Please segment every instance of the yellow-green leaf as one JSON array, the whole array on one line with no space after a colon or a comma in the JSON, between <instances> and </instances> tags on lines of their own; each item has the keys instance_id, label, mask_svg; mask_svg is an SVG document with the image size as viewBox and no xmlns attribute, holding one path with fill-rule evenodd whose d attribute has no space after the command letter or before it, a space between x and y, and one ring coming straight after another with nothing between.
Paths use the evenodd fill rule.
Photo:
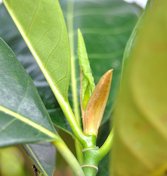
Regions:
<instances>
[{"instance_id":1,"label":"yellow-green leaf","mask_svg":"<svg viewBox=\"0 0 167 176\"><path fill-rule=\"evenodd\" d=\"M67 101L70 75L70 52L67 33L65 24L63 16L58 0L37 0L33 1L27 0L19 0L15 1L11 0L4 0L4 3L9 12L27 44L30 50L35 58L43 73L51 87L59 102L62 103L62 95Z\"/></svg>"},{"instance_id":2,"label":"yellow-green leaf","mask_svg":"<svg viewBox=\"0 0 167 176\"><path fill-rule=\"evenodd\" d=\"M112 176L165 176L167 172L167 35L166 31L167 23L167 15L166 11L167 7L167 0L151 0L149 3L145 13L137 27L136 35L132 35L134 38L130 49L126 55L125 66L121 85L121 89L115 111L114 120L114 129L115 127L112 155Z\"/></svg>"}]
</instances>

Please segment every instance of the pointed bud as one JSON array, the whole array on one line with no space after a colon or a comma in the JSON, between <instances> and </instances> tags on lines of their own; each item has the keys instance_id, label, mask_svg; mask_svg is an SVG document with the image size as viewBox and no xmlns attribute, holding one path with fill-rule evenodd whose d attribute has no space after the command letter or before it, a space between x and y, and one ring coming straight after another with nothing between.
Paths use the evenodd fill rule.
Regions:
<instances>
[{"instance_id":1,"label":"pointed bud","mask_svg":"<svg viewBox=\"0 0 167 176\"><path fill-rule=\"evenodd\" d=\"M112 78L112 74L113 70L109 70L104 74L95 88L95 89L88 103L83 115L83 125L85 134L92 135L96 135L98 134L98 130L103 116L106 105L108 98L110 90L111 82Z\"/></svg>"}]
</instances>

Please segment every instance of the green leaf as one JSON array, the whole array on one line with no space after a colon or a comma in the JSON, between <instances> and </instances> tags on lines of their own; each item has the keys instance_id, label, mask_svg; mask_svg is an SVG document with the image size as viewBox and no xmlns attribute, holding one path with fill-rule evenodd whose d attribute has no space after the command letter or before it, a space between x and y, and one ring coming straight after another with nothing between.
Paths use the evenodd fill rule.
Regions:
<instances>
[{"instance_id":1,"label":"green leaf","mask_svg":"<svg viewBox=\"0 0 167 176\"><path fill-rule=\"evenodd\" d=\"M137 27L136 35L132 35L134 38L131 46L131 50L128 49L125 60L125 66L122 79L121 88L116 107L114 118L115 135L114 139L112 155L112 175L115 176L121 175L122 176L127 176L131 175L135 176L139 175L148 176L161 176L166 175L167 167L167 111L166 104L167 106L167 48L166 50L167 38L166 30L167 20L167 15L166 11L167 5L167 0L152 0L148 5L145 13Z\"/></svg>"},{"instance_id":2,"label":"green leaf","mask_svg":"<svg viewBox=\"0 0 167 176\"><path fill-rule=\"evenodd\" d=\"M0 29L0 37L2 37L5 41L12 49L15 53L18 59L24 67L33 80L34 84L38 90L40 96L47 109L52 120L56 127L60 128L72 135L71 128L70 128L68 123L65 118L63 113L52 92L47 82L34 59L23 40L19 32L13 23L13 22L2 3L0 6L0 20L2 25Z\"/></svg>"},{"instance_id":3,"label":"green leaf","mask_svg":"<svg viewBox=\"0 0 167 176\"><path fill-rule=\"evenodd\" d=\"M107 70L111 68L110 64L114 69L114 80L112 85L113 95L110 95L109 102L105 114L106 121L110 116L111 109L110 106L113 102L111 98L114 94L117 89L117 80L119 79L122 57L123 49L133 27L137 19L137 17L140 11L138 7L131 4L130 5L122 1L110 1L110 4L108 0L98 2L94 0L90 2L88 1L76 1L72 3L70 1L61 0L60 2L63 8L65 14L68 19L68 25L72 22L72 26L75 28L74 32L76 33L78 27L80 27L84 34L92 69L95 76L95 81L97 82L103 73ZM31 56L25 46L23 41L20 38L20 34L16 30L16 29L6 13L2 7L0 10L0 14L2 25L0 29L0 34L5 40L12 48L15 52L19 59L27 69L34 81L34 82L38 89L42 99L50 113L55 109L56 110L58 106L50 91L48 86L46 82L38 68L35 64ZM90 34L84 31L87 26L94 28L98 25L104 28L110 29L114 32L118 29L119 32L111 35L102 33ZM110 58L104 57L104 59L101 57L102 53L109 53L112 57ZM75 50L76 52L77 45L76 34L74 40ZM73 32L73 28L69 27L70 37ZM70 5L74 5L74 15L71 8L66 8L71 6ZM95 57L92 57L92 53L98 56L95 63ZM59 117L55 114L57 116L53 116L54 122ZM118 56L115 55L115 51L118 51ZM126 30L122 30L122 26L124 26ZM91 16L91 9L93 9L93 13ZM99 19L99 11L101 17ZM102 20L106 18L108 21ZM86 13L87 10L90 13ZM99 66L103 64L103 67ZM105 38L105 43L103 42ZM115 49L118 47L120 49ZM93 39L96 38L96 41ZM108 10L111 8L112 10ZM67 17L66 12L68 15ZM94 47L99 46L101 47Z\"/></svg>"},{"instance_id":4,"label":"green leaf","mask_svg":"<svg viewBox=\"0 0 167 176\"><path fill-rule=\"evenodd\" d=\"M48 114L45 108L31 79L16 59L15 56L11 50L4 42L1 38L0 41L0 99L0 146L12 145L13 144L34 142L41 141L51 141L57 139L54 127L53 127Z\"/></svg>"},{"instance_id":5,"label":"green leaf","mask_svg":"<svg viewBox=\"0 0 167 176\"><path fill-rule=\"evenodd\" d=\"M0 37L9 45L16 55L17 59L19 60L26 70L29 75L30 75L34 82L34 84L37 88L39 93L40 94L43 101L47 108L51 109L52 108L53 108L52 102L54 102L48 87L49 87L33 57L29 51L20 34L16 27L14 26L13 21L12 21L3 4L1 4L0 7L0 19L2 26L1 24L0 33Z\"/></svg>"},{"instance_id":6,"label":"green leaf","mask_svg":"<svg viewBox=\"0 0 167 176\"><path fill-rule=\"evenodd\" d=\"M54 175L55 165L56 157L56 153L55 149L51 144L47 143L42 143L40 144L35 144L25 145L25 148L30 157L33 158L34 163L35 161L35 166L37 166L40 171L45 175L47 176L51 176Z\"/></svg>"},{"instance_id":7,"label":"green leaf","mask_svg":"<svg viewBox=\"0 0 167 176\"><path fill-rule=\"evenodd\" d=\"M26 70L29 75L30 75L34 82L34 84L37 88L40 95L45 105L48 110L52 110L56 107L57 108L58 107L58 103L57 103L51 90L50 89L48 84L41 71L39 67L28 49L19 32L15 26L11 18L7 12L2 3L0 6L0 19L2 26L1 24L0 33L0 37L9 45L16 55L18 59Z\"/></svg>"},{"instance_id":8,"label":"green leaf","mask_svg":"<svg viewBox=\"0 0 167 176\"><path fill-rule=\"evenodd\" d=\"M105 121L110 117L111 110L110 105L112 105L114 100L114 91L117 91L118 83L119 78L121 69L122 57L125 44L137 19L138 15L140 13L141 9L134 5L125 3L125 2L118 0L114 1L114 0L108 1L110 0L99 1L95 0L91 1L76 1L74 2L62 0L60 2L62 6L64 13L68 20L69 31L71 36L73 32L76 33L79 26L84 34L86 45L88 50L89 58L91 63L91 67L95 76L95 81L97 82L103 73L110 68L114 68L114 78L112 86L111 93L105 114ZM35 64L32 58L24 44L24 42L20 39L20 35L9 18L8 13L7 15L1 7L0 12L0 18L1 23L0 34L5 40L12 48L15 52L19 59L27 69L34 81L34 82L38 89L42 99L48 110L52 112L58 108L58 105L55 100L46 82L38 68ZM111 30L110 33L103 33L96 31L96 33L89 33L84 30L89 26L91 30L98 28ZM74 35L73 41L75 46L74 47L76 51L77 45L76 35ZM53 118L55 123L59 116L54 114ZM74 13L72 10L71 5L74 6ZM101 56L105 53L105 58ZM76 57L76 52L74 53L75 59ZM71 23L72 29L70 26Z\"/></svg>"},{"instance_id":9,"label":"green leaf","mask_svg":"<svg viewBox=\"0 0 167 176\"><path fill-rule=\"evenodd\" d=\"M61 0L60 2L63 9L64 14L66 18L70 41L72 50L73 48L72 57L76 62L76 66L72 69L76 69L77 76L74 81L78 81L78 88L79 86L79 70L77 70L77 39L77 29L80 28L84 37L90 63L95 81L96 84L101 76L108 70L112 68L114 69L113 80L109 100L105 112L103 122L107 120L111 117L112 109L118 88L121 74L123 53L126 43L137 20L141 10L137 5L133 4L129 4L121 0L89 0L85 1L81 0Z\"/></svg>"},{"instance_id":10,"label":"green leaf","mask_svg":"<svg viewBox=\"0 0 167 176\"><path fill-rule=\"evenodd\" d=\"M70 52L67 35L66 28L61 10L58 1L52 1L38 0L34 1L20 0L14 1L8 0L4 0L4 3L13 19L18 28L27 44L30 50L34 56L38 64L54 93L59 102L61 105L64 98L66 102L68 98L68 91L70 75Z\"/></svg>"},{"instance_id":11,"label":"green leaf","mask_svg":"<svg viewBox=\"0 0 167 176\"><path fill-rule=\"evenodd\" d=\"M45 108L31 79L20 64L16 59L14 54L10 48L6 45L2 39L0 39L0 101L0 147L5 146L24 143L30 143L44 141L53 141L53 143L69 164L73 169L73 171L79 175L83 175L83 172L79 164L74 156L59 136L54 132L56 132L49 118L49 116Z\"/></svg>"},{"instance_id":12,"label":"green leaf","mask_svg":"<svg viewBox=\"0 0 167 176\"><path fill-rule=\"evenodd\" d=\"M78 30L78 54L79 62L81 73L81 86L80 90L81 92L80 94L81 104L83 111L85 110L88 102L90 98L95 87L94 79L92 75L92 71L91 70L87 53L86 48L82 34L80 30Z\"/></svg>"},{"instance_id":13,"label":"green leaf","mask_svg":"<svg viewBox=\"0 0 167 176\"><path fill-rule=\"evenodd\" d=\"M8 1L4 1L4 2L20 31L27 43L31 51L34 55L36 59L38 64L43 72L55 95L68 118L70 125L73 126L73 130L78 138L83 139L81 137L83 134L80 128L76 124L73 113L68 102L68 93L70 66L70 60L68 40L65 25L60 7L58 1L41 1L41 0L33 2L31 1ZM73 169L76 174L80 175L84 175L82 170L78 162L74 156L61 139L61 138L54 134L54 139L58 139L53 143L69 164ZM21 119L21 117L12 112L8 112L9 114L14 115L19 119ZM42 13L45 11L47 13Z\"/></svg>"}]
</instances>

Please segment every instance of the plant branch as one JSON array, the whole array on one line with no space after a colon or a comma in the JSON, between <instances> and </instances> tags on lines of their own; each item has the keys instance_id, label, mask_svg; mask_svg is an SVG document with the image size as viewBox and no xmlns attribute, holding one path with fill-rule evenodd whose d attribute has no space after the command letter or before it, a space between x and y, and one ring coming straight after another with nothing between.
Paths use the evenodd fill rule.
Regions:
<instances>
[{"instance_id":1,"label":"plant branch","mask_svg":"<svg viewBox=\"0 0 167 176\"><path fill-rule=\"evenodd\" d=\"M84 162L82 166L82 167L84 171L85 175L94 176L95 176L98 170L98 165L99 163L110 150L112 145L113 139L113 131L111 131L103 145L99 148L95 146L93 147L88 148L90 147L88 147L83 150L84 156Z\"/></svg>"},{"instance_id":2,"label":"plant branch","mask_svg":"<svg viewBox=\"0 0 167 176\"><path fill-rule=\"evenodd\" d=\"M98 155L99 160L102 160L100 159L104 158L105 155L110 151L113 141L113 130L111 130L110 133L107 138L103 145L99 148Z\"/></svg>"}]
</instances>

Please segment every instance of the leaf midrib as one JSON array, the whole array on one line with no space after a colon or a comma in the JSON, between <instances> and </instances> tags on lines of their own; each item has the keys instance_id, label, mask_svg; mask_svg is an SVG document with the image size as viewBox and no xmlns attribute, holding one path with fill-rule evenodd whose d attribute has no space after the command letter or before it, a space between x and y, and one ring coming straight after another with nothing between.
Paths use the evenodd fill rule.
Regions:
<instances>
[{"instance_id":1,"label":"leaf midrib","mask_svg":"<svg viewBox=\"0 0 167 176\"><path fill-rule=\"evenodd\" d=\"M0 111L11 116L16 118L17 120L21 121L26 124L34 128L35 129L36 129L42 133L54 139L57 139L58 137L58 136L49 130L42 126L37 124L37 123L34 122L29 119L28 119L22 115L15 112L1 105L0 106Z\"/></svg>"},{"instance_id":2,"label":"leaf midrib","mask_svg":"<svg viewBox=\"0 0 167 176\"><path fill-rule=\"evenodd\" d=\"M6 2L5 0L4 3L7 8L10 15L18 28L26 43L28 47L32 53L39 66L43 73L52 90L56 97L59 102L66 102L65 98L62 96L57 86L53 81L48 72L45 68L45 67L41 61L38 53L36 52L31 44L31 42L28 38L26 33L24 31L22 27L18 21L15 15Z\"/></svg>"}]
</instances>

